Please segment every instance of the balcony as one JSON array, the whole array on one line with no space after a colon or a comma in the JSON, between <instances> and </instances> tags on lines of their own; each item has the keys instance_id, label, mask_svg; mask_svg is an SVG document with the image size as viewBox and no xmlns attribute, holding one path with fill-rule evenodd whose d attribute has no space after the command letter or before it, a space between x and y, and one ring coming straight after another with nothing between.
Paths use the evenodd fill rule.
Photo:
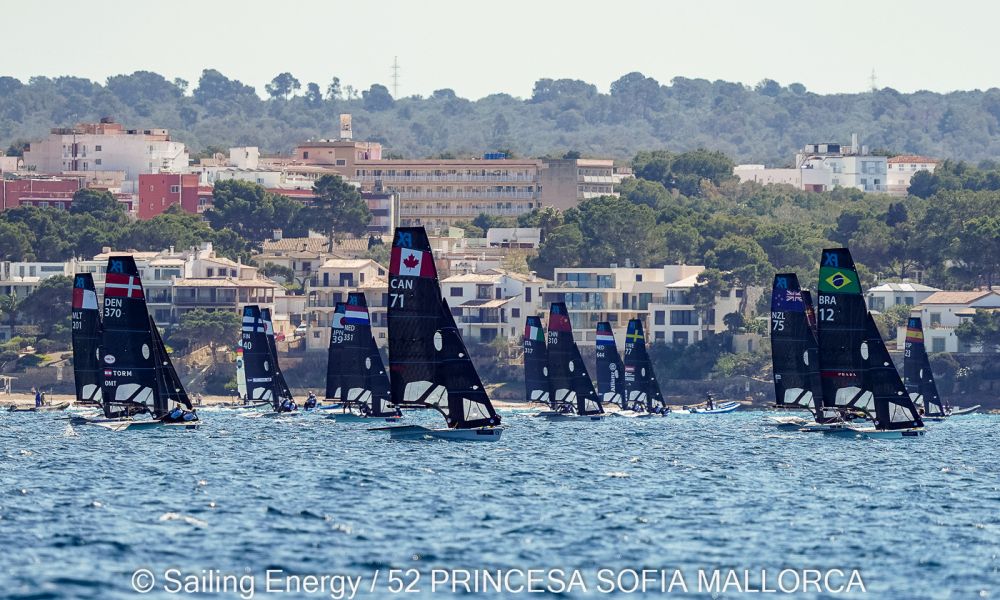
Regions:
<instances>
[{"instance_id":1,"label":"balcony","mask_svg":"<svg viewBox=\"0 0 1000 600\"><path fill-rule=\"evenodd\" d=\"M396 192L401 200L417 200L456 199L460 200L471 199L469 200L482 199L510 200L517 199L536 199L540 196L540 192L530 191L496 191L480 192L446 191L439 192L433 191L407 192L402 191Z\"/></svg>"},{"instance_id":2,"label":"balcony","mask_svg":"<svg viewBox=\"0 0 1000 600\"><path fill-rule=\"evenodd\" d=\"M203 306L214 307L229 306L234 307L238 304L235 296L215 297L191 297L179 296L174 299L174 305L179 306Z\"/></svg>"},{"instance_id":3,"label":"balcony","mask_svg":"<svg viewBox=\"0 0 1000 600\"><path fill-rule=\"evenodd\" d=\"M522 207L500 208L485 206L487 207L471 207L462 209L450 208L424 207L401 207L399 216L406 217L443 216L466 217L475 217L481 214L485 214L499 216L518 216L532 210L532 208L526 206Z\"/></svg>"},{"instance_id":4,"label":"balcony","mask_svg":"<svg viewBox=\"0 0 1000 600\"><path fill-rule=\"evenodd\" d=\"M438 175L417 173L409 175L364 175L353 178L363 183L373 183L377 181L384 183L417 183L421 182L460 183L464 182L477 183L489 183L493 182L508 183L534 183L538 181L537 175L497 175L489 174L483 175L461 174L442 174Z\"/></svg>"}]
</instances>

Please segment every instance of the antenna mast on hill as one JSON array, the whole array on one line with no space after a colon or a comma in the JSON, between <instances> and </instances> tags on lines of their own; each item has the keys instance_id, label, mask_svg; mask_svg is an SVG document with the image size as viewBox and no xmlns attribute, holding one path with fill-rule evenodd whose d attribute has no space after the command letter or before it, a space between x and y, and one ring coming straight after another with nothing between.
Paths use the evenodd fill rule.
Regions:
<instances>
[{"instance_id":1,"label":"antenna mast on hill","mask_svg":"<svg viewBox=\"0 0 1000 600\"><path fill-rule=\"evenodd\" d=\"M878 91L877 83L877 79L874 67L871 72L870 79L870 84L871 88L870 88L873 93Z\"/></svg>"},{"instance_id":2,"label":"antenna mast on hill","mask_svg":"<svg viewBox=\"0 0 1000 600\"><path fill-rule=\"evenodd\" d=\"M399 73L399 69L398 56L394 56L394 61L392 67L392 84L393 90L392 94L394 99L398 99Z\"/></svg>"}]
</instances>

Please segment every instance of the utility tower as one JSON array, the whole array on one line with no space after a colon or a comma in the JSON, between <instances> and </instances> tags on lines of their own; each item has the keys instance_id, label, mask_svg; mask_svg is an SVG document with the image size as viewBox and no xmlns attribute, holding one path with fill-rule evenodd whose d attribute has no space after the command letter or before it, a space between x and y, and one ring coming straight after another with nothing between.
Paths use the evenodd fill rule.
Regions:
<instances>
[{"instance_id":1,"label":"utility tower","mask_svg":"<svg viewBox=\"0 0 1000 600\"><path fill-rule=\"evenodd\" d=\"M398 92L399 86L399 69L398 56L394 56L394 61L392 65L392 95L395 100L399 98Z\"/></svg>"}]
</instances>

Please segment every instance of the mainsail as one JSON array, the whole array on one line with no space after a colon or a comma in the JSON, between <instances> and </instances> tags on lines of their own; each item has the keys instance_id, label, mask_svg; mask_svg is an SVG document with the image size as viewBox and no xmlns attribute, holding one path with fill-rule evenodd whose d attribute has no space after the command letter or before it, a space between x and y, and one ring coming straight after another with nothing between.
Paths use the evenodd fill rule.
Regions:
<instances>
[{"instance_id":1,"label":"mainsail","mask_svg":"<svg viewBox=\"0 0 1000 600\"><path fill-rule=\"evenodd\" d=\"M863 379L865 362L860 351L867 337L865 327L868 312L862 292L859 276L849 250L845 248L823 250L820 268L818 291L818 341L822 400L824 408L872 410L872 394L864 389ZM825 417L833 416L827 413Z\"/></svg>"},{"instance_id":2,"label":"mainsail","mask_svg":"<svg viewBox=\"0 0 1000 600\"><path fill-rule=\"evenodd\" d=\"M282 400L274 378L274 365L268 345L265 326L261 319L260 310L257 305L246 305L243 310L241 340L249 401L258 402L270 402L275 411L279 410Z\"/></svg>"},{"instance_id":3,"label":"mainsail","mask_svg":"<svg viewBox=\"0 0 1000 600\"><path fill-rule=\"evenodd\" d=\"M131 256L111 256L108 261L103 308L102 360L103 364L102 398L106 417L117 418L149 411L155 418L163 417L169 410L169 398L163 395L163 385L160 376L161 360L157 355L159 351L154 336L136 263Z\"/></svg>"},{"instance_id":4,"label":"mainsail","mask_svg":"<svg viewBox=\"0 0 1000 600\"><path fill-rule=\"evenodd\" d=\"M633 409L639 404L648 412L653 412L654 408L665 408L665 401L660 390L646 347L643 325L640 319L631 319L627 326L624 363L624 384L628 402Z\"/></svg>"},{"instance_id":5,"label":"mainsail","mask_svg":"<svg viewBox=\"0 0 1000 600\"><path fill-rule=\"evenodd\" d=\"M193 410L194 408L173 365L154 319L150 317L149 322L154 342L154 354L157 360L157 376L160 386L161 403L165 414L171 411L179 405L189 410Z\"/></svg>"},{"instance_id":6,"label":"mainsail","mask_svg":"<svg viewBox=\"0 0 1000 600\"><path fill-rule=\"evenodd\" d=\"M246 375L244 365L243 351L242 347L238 345L236 351L236 373L237 389L240 399L248 399L247 392Z\"/></svg>"},{"instance_id":7,"label":"mainsail","mask_svg":"<svg viewBox=\"0 0 1000 600\"><path fill-rule=\"evenodd\" d=\"M275 386L282 398L292 399L293 397L281 370L277 351L275 334L270 309L266 308L260 308L260 317L263 324L267 338L268 349L270 353L274 370L274 374Z\"/></svg>"},{"instance_id":8,"label":"mainsail","mask_svg":"<svg viewBox=\"0 0 1000 600\"><path fill-rule=\"evenodd\" d=\"M603 414L604 410L591 381L573 336L572 327L565 303L557 302L551 304L548 326L548 368L552 393L551 403L554 408L573 411L580 415Z\"/></svg>"},{"instance_id":9,"label":"mainsail","mask_svg":"<svg viewBox=\"0 0 1000 600\"><path fill-rule=\"evenodd\" d=\"M344 307L342 332L343 344L341 353L342 385L342 402L347 406L358 405L367 416L376 417L399 416L399 411L391 403L389 397L389 381L379 352L371 331L370 317L365 296L359 292L348 293L348 300Z\"/></svg>"},{"instance_id":10,"label":"mainsail","mask_svg":"<svg viewBox=\"0 0 1000 600\"><path fill-rule=\"evenodd\" d=\"M91 273L80 273L75 275L72 302L72 343L76 401L82 403L101 403L101 392L100 345L102 334L100 316L95 285Z\"/></svg>"},{"instance_id":11,"label":"mainsail","mask_svg":"<svg viewBox=\"0 0 1000 600\"><path fill-rule=\"evenodd\" d=\"M806 320L813 335L814 339L818 340L817 317L812 295L808 290L802 289L801 292L803 302L805 310Z\"/></svg>"},{"instance_id":12,"label":"mainsail","mask_svg":"<svg viewBox=\"0 0 1000 600\"><path fill-rule=\"evenodd\" d=\"M772 287L770 340L771 338L773 372L776 405L780 407L792 407L813 410L816 414L817 419L821 419L822 395L819 373L818 345L809 321L810 300L806 291L800 289L796 273L780 273L775 275Z\"/></svg>"},{"instance_id":13,"label":"mainsail","mask_svg":"<svg viewBox=\"0 0 1000 600\"><path fill-rule=\"evenodd\" d=\"M912 400L909 395L889 354L872 316L868 313L865 320L866 339L861 352L865 361L865 388L873 394L875 428L882 430L905 429L923 426L922 421Z\"/></svg>"},{"instance_id":14,"label":"mainsail","mask_svg":"<svg viewBox=\"0 0 1000 600\"><path fill-rule=\"evenodd\" d=\"M939 395L930 364L924 341L921 317L908 317L904 351L904 380L911 399L917 404L923 404L926 417L943 417L947 415L944 405Z\"/></svg>"},{"instance_id":15,"label":"mainsail","mask_svg":"<svg viewBox=\"0 0 1000 600\"><path fill-rule=\"evenodd\" d=\"M391 382L391 400L399 407L433 407L444 415L450 428L467 429L500 424L500 418L492 406L458 331L450 310L441 297L437 274L428 238L423 227L396 228L390 261L388 321Z\"/></svg>"},{"instance_id":16,"label":"mainsail","mask_svg":"<svg viewBox=\"0 0 1000 600\"><path fill-rule=\"evenodd\" d=\"M545 330L539 316L528 316L526 320L523 338L524 362L524 373L527 401L549 404L550 400L550 394L547 367L548 360L545 339Z\"/></svg>"},{"instance_id":17,"label":"mainsail","mask_svg":"<svg viewBox=\"0 0 1000 600\"><path fill-rule=\"evenodd\" d=\"M344 364L345 324L345 302L336 302L331 324L326 376L325 399L343 401L345 397L342 387L342 380L345 370Z\"/></svg>"},{"instance_id":18,"label":"mainsail","mask_svg":"<svg viewBox=\"0 0 1000 600\"><path fill-rule=\"evenodd\" d=\"M602 403L616 403L624 409L628 408L625 402L624 383L625 369L617 348L613 331L609 322L598 322L596 329L596 367L597 391Z\"/></svg>"}]
</instances>

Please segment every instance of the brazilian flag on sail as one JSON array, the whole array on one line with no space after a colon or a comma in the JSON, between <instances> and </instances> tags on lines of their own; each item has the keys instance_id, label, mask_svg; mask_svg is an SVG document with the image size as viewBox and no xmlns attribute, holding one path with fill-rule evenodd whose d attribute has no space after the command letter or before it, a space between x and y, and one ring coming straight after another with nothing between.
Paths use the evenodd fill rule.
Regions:
<instances>
[{"instance_id":1,"label":"brazilian flag on sail","mask_svg":"<svg viewBox=\"0 0 1000 600\"><path fill-rule=\"evenodd\" d=\"M859 277L849 252L846 248L824 250L820 266L818 290L822 293L843 294L861 294L861 289Z\"/></svg>"}]
</instances>

